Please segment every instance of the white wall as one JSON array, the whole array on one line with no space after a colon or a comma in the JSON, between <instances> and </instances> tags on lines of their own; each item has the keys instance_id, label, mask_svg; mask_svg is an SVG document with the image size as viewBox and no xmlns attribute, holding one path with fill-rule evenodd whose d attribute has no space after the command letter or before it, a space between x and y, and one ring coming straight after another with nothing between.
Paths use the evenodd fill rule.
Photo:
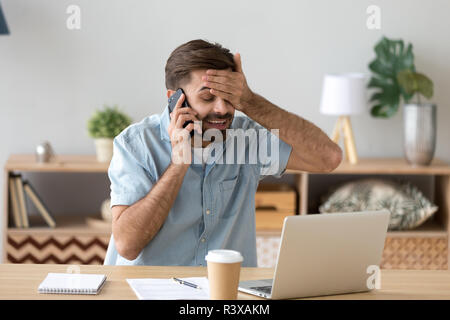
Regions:
<instances>
[{"instance_id":1,"label":"white wall","mask_svg":"<svg viewBox=\"0 0 450 320\"><path fill-rule=\"evenodd\" d=\"M117 103L137 121L150 114L161 112L166 102L164 79L164 68L167 57L175 47L189 40L200 38L218 42L234 51L239 50L242 56L243 68L251 88L278 105L311 121L330 134L336 118L321 115L318 108L322 77L325 72L368 71L367 64L374 56L373 47L382 35L403 39L413 43L417 69L427 74L436 83L434 100L438 105L438 136L436 156L450 162L450 151L448 147L450 111L450 44L449 40L450 22L450 2L445 0L424 1L420 0L373 1L355 0L228 1L98 0L0 0L11 31L11 36L0 36L0 162L2 166L10 153L32 153L39 142L48 138L57 153L90 154L95 152L93 143L86 133L86 121L93 111L105 103ZM376 119L367 114L353 118L358 154L363 157L402 156L402 112L388 120ZM81 30L69 31L66 27L66 9L71 3L81 6ZM371 3L381 7L381 30L368 30L366 26L366 9ZM66 211L77 211L77 201ZM99 192L98 199L104 198L104 190ZM100 177L98 185L108 185ZM63 205L67 199L53 200ZM0 209L4 200L0 197Z\"/></svg>"}]
</instances>

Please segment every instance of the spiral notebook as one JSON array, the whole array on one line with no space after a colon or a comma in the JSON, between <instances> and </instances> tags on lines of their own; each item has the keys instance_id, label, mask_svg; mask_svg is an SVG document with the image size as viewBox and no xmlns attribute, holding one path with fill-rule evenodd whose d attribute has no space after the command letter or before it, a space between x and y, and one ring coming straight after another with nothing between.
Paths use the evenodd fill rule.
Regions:
<instances>
[{"instance_id":1,"label":"spiral notebook","mask_svg":"<svg viewBox=\"0 0 450 320\"><path fill-rule=\"evenodd\" d=\"M38 293L66 294L96 294L100 291L106 280L106 276L99 274L88 274L66 273L49 273L38 288Z\"/></svg>"}]
</instances>

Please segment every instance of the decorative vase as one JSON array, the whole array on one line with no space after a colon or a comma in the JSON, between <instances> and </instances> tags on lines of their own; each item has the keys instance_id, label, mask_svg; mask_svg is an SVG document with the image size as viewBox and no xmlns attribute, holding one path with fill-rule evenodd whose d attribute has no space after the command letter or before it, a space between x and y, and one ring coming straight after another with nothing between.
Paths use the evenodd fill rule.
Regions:
<instances>
[{"instance_id":1,"label":"decorative vase","mask_svg":"<svg viewBox=\"0 0 450 320\"><path fill-rule=\"evenodd\" d=\"M436 140L436 104L406 104L404 107L404 151L406 159L411 165L429 165L433 158L435 150Z\"/></svg>"},{"instance_id":2,"label":"decorative vase","mask_svg":"<svg viewBox=\"0 0 450 320\"><path fill-rule=\"evenodd\" d=\"M110 162L112 158L113 152L113 139L111 138L96 138L95 141L97 160L100 162Z\"/></svg>"}]
</instances>

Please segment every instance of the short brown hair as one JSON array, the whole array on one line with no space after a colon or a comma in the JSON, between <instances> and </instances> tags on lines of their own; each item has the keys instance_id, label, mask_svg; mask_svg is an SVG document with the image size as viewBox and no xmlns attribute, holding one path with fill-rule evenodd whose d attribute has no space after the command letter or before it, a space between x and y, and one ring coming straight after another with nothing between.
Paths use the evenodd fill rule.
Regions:
<instances>
[{"instance_id":1,"label":"short brown hair","mask_svg":"<svg viewBox=\"0 0 450 320\"><path fill-rule=\"evenodd\" d=\"M182 85L190 81L190 73L195 70L202 69L225 69L230 68L235 72L235 65L233 55L229 49L223 47L217 43L211 43L204 40L198 39L196 40L192 40L177 47L170 55L167 61L165 69L165 80L166 88L172 90L177 90Z\"/></svg>"}]
</instances>

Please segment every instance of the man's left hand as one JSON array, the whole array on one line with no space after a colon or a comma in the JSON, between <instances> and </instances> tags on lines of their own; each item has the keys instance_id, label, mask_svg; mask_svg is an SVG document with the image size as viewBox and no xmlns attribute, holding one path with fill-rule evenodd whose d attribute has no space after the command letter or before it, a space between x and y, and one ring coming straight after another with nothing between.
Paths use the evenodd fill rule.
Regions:
<instances>
[{"instance_id":1,"label":"man's left hand","mask_svg":"<svg viewBox=\"0 0 450 320\"><path fill-rule=\"evenodd\" d=\"M236 109L242 111L251 104L254 96L254 94L249 88L244 74L242 70L241 58L239 52L233 55L236 68L236 72L225 70L208 69L205 76L202 77L203 83L204 86L210 88L210 93L223 99L228 101Z\"/></svg>"}]
</instances>

